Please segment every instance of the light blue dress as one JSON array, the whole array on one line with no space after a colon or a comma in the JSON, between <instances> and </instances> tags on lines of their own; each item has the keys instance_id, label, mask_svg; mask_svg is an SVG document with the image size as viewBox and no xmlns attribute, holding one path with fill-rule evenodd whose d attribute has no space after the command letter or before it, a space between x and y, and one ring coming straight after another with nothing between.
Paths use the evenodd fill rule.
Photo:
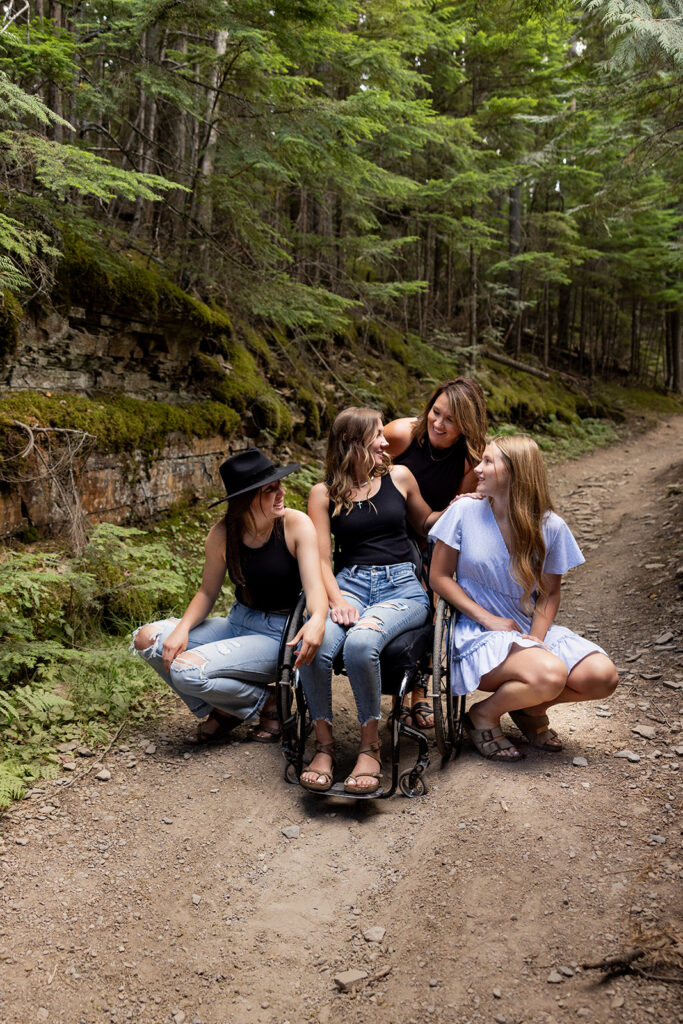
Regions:
<instances>
[{"instance_id":1,"label":"light blue dress","mask_svg":"<svg viewBox=\"0 0 683 1024\"><path fill-rule=\"evenodd\" d=\"M495 615L512 619L520 627L519 631L488 631L480 624L460 612L451 633L451 684L454 693L461 695L477 689L481 677L502 663L508 655L513 644L523 647L541 646L538 642L522 636L531 628L531 617L521 609L523 589L512 577L510 571L510 556L488 500L464 497L449 507L429 533L430 540L438 540L459 551L456 580L470 598ZM546 545L545 574L561 574L585 561L566 522L553 512L548 512L542 526ZM590 653L605 653L601 647L562 626L552 625L546 634L545 645L563 661L569 671Z\"/></svg>"}]
</instances>

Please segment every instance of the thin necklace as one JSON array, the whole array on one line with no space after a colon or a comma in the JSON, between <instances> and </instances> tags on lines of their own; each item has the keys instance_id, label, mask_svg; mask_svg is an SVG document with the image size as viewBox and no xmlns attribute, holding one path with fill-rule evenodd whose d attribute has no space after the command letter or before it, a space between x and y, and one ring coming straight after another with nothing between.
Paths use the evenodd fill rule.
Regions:
<instances>
[{"instance_id":1,"label":"thin necklace","mask_svg":"<svg viewBox=\"0 0 683 1024\"><path fill-rule=\"evenodd\" d=\"M444 461L452 455L452 449L454 446L452 445L447 448L445 454L438 458L433 454L431 443L428 437L426 438L427 442L428 452L430 459L434 462L440 462Z\"/></svg>"}]
</instances>

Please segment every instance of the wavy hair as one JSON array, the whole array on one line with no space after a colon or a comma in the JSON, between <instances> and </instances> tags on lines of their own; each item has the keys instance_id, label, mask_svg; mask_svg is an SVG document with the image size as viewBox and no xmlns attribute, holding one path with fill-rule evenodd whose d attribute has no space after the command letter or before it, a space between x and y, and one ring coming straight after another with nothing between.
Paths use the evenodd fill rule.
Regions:
<instances>
[{"instance_id":1,"label":"wavy hair","mask_svg":"<svg viewBox=\"0 0 683 1024\"><path fill-rule=\"evenodd\" d=\"M391 461L385 452L382 465L377 467L368 450L382 421L382 415L378 410L366 407L349 407L340 412L333 422L329 434L326 461L326 480L330 498L334 503L333 516L339 515L343 507L348 513L354 505L350 495L359 483L352 471L359 465L363 476L369 480L389 472Z\"/></svg>"},{"instance_id":2,"label":"wavy hair","mask_svg":"<svg viewBox=\"0 0 683 1024\"><path fill-rule=\"evenodd\" d=\"M414 425L411 433L421 446L427 436L428 416L436 400L443 394L446 398L455 424L466 441L468 460L472 466L479 463L486 443L487 423L487 416L485 395L480 385L473 378L459 377L444 382L436 387L427 402L425 409Z\"/></svg>"},{"instance_id":3,"label":"wavy hair","mask_svg":"<svg viewBox=\"0 0 683 1024\"><path fill-rule=\"evenodd\" d=\"M536 591L539 601L547 595L542 578L546 549L542 528L545 517L553 508L550 496L546 469L539 447L533 439L525 435L494 436L489 443L495 444L500 452L509 475L508 515L512 532L511 574L524 590L522 605L526 612L532 611L531 595Z\"/></svg>"}]
</instances>

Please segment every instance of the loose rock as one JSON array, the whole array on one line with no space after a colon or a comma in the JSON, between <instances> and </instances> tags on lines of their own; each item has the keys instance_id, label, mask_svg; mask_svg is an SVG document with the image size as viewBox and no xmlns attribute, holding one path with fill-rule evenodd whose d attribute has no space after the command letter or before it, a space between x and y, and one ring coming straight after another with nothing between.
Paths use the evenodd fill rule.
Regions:
<instances>
[{"instance_id":1,"label":"loose rock","mask_svg":"<svg viewBox=\"0 0 683 1024\"><path fill-rule=\"evenodd\" d=\"M633 727L632 728L632 732L646 739L653 740L656 736L656 728L640 723Z\"/></svg>"},{"instance_id":2,"label":"loose rock","mask_svg":"<svg viewBox=\"0 0 683 1024\"><path fill-rule=\"evenodd\" d=\"M367 972L355 969L351 969L337 974L333 979L334 982L341 991L347 992L351 991L363 982L368 977Z\"/></svg>"},{"instance_id":3,"label":"loose rock","mask_svg":"<svg viewBox=\"0 0 683 1024\"><path fill-rule=\"evenodd\" d=\"M295 825L284 827L281 831L284 836L289 839L298 839L300 836L300 830L299 826Z\"/></svg>"},{"instance_id":4,"label":"loose rock","mask_svg":"<svg viewBox=\"0 0 683 1024\"><path fill-rule=\"evenodd\" d=\"M574 757L572 762L573 766L580 767L588 767L588 762L586 758L581 756Z\"/></svg>"},{"instance_id":5,"label":"loose rock","mask_svg":"<svg viewBox=\"0 0 683 1024\"><path fill-rule=\"evenodd\" d=\"M559 984L563 982L563 976L556 970L554 970L549 973L547 980L547 983L554 984Z\"/></svg>"},{"instance_id":6,"label":"loose rock","mask_svg":"<svg viewBox=\"0 0 683 1024\"><path fill-rule=\"evenodd\" d=\"M634 752L629 749L624 749L617 752L613 755L616 758L623 758L629 760L630 762L637 763L641 759L639 754Z\"/></svg>"},{"instance_id":7,"label":"loose rock","mask_svg":"<svg viewBox=\"0 0 683 1024\"><path fill-rule=\"evenodd\" d=\"M111 772L106 768L102 768L95 776L96 779L102 781L110 781L112 777Z\"/></svg>"},{"instance_id":8,"label":"loose rock","mask_svg":"<svg viewBox=\"0 0 683 1024\"><path fill-rule=\"evenodd\" d=\"M376 926L365 929L363 932L363 936L367 942L381 942L386 932L385 928L381 926Z\"/></svg>"}]
</instances>

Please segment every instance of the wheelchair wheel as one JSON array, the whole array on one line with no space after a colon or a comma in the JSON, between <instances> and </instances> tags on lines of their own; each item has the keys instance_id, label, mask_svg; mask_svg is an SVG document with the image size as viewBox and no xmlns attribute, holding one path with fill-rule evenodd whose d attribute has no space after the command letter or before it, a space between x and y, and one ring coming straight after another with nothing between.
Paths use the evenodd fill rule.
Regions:
<instances>
[{"instance_id":1,"label":"wheelchair wheel","mask_svg":"<svg viewBox=\"0 0 683 1024\"><path fill-rule=\"evenodd\" d=\"M414 769L405 771L400 775L398 783L400 789L403 795L409 798L415 798L423 795L427 792L427 787L421 772L417 770Z\"/></svg>"},{"instance_id":2,"label":"wheelchair wheel","mask_svg":"<svg viewBox=\"0 0 683 1024\"><path fill-rule=\"evenodd\" d=\"M286 645L294 638L301 627L305 610L305 596L302 591L296 606L290 614L281 638L278 662L278 683L276 687L277 708L280 719L281 725L287 722L291 715L293 700L293 665L295 658L294 649Z\"/></svg>"},{"instance_id":3,"label":"wheelchair wheel","mask_svg":"<svg viewBox=\"0 0 683 1024\"><path fill-rule=\"evenodd\" d=\"M455 745L453 696L451 690L449 676L449 628L452 612L450 607L441 597L437 604L434 628L434 637L432 671L432 693L436 743L443 762L449 759Z\"/></svg>"}]
</instances>

